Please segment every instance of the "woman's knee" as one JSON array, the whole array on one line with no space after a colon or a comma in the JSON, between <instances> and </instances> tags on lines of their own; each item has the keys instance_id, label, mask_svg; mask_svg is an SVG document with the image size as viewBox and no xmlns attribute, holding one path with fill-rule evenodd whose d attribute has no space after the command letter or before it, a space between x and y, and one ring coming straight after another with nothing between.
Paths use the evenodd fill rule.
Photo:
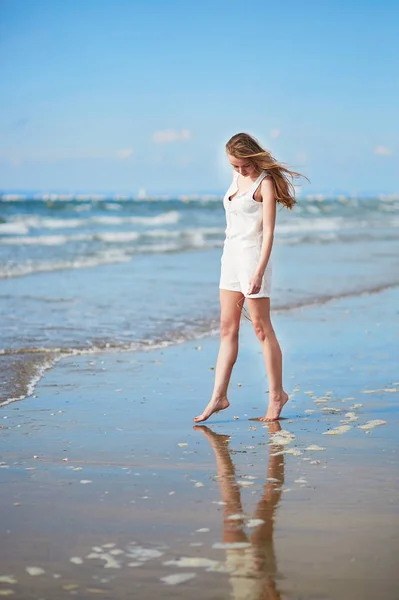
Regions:
<instances>
[{"instance_id":1,"label":"woman's knee","mask_svg":"<svg viewBox=\"0 0 399 600\"><path fill-rule=\"evenodd\" d=\"M266 340L271 339L275 337L275 333L272 326L270 322L265 322L260 319L258 320L253 320L253 327L256 335L258 339L262 342Z\"/></svg>"},{"instance_id":2,"label":"woman's knee","mask_svg":"<svg viewBox=\"0 0 399 600\"><path fill-rule=\"evenodd\" d=\"M238 337L239 329L239 321L238 323L234 321L222 319L220 323L220 333L221 337L226 338L233 338L233 339Z\"/></svg>"}]
</instances>

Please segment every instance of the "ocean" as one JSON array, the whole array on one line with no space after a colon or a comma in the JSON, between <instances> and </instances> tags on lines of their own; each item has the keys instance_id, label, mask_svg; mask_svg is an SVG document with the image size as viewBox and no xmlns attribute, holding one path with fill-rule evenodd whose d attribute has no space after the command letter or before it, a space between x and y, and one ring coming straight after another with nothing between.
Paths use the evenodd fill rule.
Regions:
<instances>
[{"instance_id":1,"label":"ocean","mask_svg":"<svg viewBox=\"0 0 399 600\"><path fill-rule=\"evenodd\" d=\"M152 349L218 332L219 300L218 281L225 226L222 198L217 196L142 199L86 196L25 196L3 195L0 199L0 308L1 330L0 365L0 403L6 403L22 399L34 393L34 387L44 371L64 356L77 354ZM294 210L278 209L273 256L272 310L295 310L304 305L324 302L347 295L368 293L399 284L399 197L363 198L325 198L318 196L299 200Z\"/></svg>"}]
</instances>

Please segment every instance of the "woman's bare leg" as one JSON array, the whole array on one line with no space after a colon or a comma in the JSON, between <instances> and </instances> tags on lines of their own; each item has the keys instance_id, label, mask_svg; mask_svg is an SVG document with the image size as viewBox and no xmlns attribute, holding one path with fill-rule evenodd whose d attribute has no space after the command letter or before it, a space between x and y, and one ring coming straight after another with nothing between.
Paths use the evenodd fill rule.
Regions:
<instances>
[{"instance_id":1,"label":"woman's bare leg","mask_svg":"<svg viewBox=\"0 0 399 600\"><path fill-rule=\"evenodd\" d=\"M248 309L255 332L261 344L267 372L269 384L269 404L267 412L265 416L259 419L263 421L273 421L279 419L283 407L288 400L288 394L283 390L282 375L282 355L279 343L276 337L270 318L270 298L247 298Z\"/></svg>"},{"instance_id":2,"label":"woman's bare leg","mask_svg":"<svg viewBox=\"0 0 399 600\"><path fill-rule=\"evenodd\" d=\"M220 296L221 315L220 322L220 345L215 372L215 379L214 388L211 399L203 413L194 418L194 422L201 422L206 420L215 412L219 411L228 407L227 391L233 367L236 361L238 352L238 342L241 310L241 305L236 304L244 298L242 292L236 292L220 289Z\"/></svg>"}]
</instances>

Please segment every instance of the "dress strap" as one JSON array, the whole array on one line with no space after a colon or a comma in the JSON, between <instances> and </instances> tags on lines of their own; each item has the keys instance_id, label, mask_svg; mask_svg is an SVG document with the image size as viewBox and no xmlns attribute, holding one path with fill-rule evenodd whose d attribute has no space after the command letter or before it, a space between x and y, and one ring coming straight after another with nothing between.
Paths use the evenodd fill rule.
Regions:
<instances>
[{"instance_id":1,"label":"dress strap","mask_svg":"<svg viewBox=\"0 0 399 600\"><path fill-rule=\"evenodd\" d=\"M252 192L256 190L263 179L269 174L268 172L264 170L261 173L251 187Z\"/></svg>"},{"instance_id":2,"label":"dress strap","mask_svg":"<svg viewBox=\"0 0 399 600\"><path fill-rule=\"evenodd\" d=\"M262 171L258 178L254 183L254 186L255 184L257 188L258 186L263 179L269 174L267 171Z\"/></svg>"}]
</instances>

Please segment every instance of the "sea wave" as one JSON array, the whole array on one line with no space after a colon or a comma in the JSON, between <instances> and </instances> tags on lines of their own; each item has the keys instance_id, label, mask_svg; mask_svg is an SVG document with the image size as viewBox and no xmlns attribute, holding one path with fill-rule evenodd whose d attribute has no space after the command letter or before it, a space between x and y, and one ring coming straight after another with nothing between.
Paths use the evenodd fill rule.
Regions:
<instances>
[{"instance_id":1,"label":"sea wave","mask_svg":"<svg viewBox=\"0 0 399 600\"><path fill-rule=\"evenodd\" d=\"M109 264L129 262L132 257L121 250L109 250L99 252L91 256L73 259L57 260L37 260L39 261L29 260L18 264L12 263L8 263L0 266L0 278L9 278L20 277L43 272L48 272L67 269L74 269L89 268Z\"/></svg>"},{"instance_id":2,"label":"sea wave","mask_svg":"<svg viewBox=\"0 0 399 600\"><path fill-rule=\"evenodd\" d=\"M94 216L89 219L90 222L109 225L134 224L150 225L175 224L180 220L181 216L178 211L170 211L154 216L127 216L123 217L113 216Z\"/></svg>"},{"instance_id":3,"label":"sea wave","mask_svg":"<svg viewBox=\"0 0 399 600\"><path fill-rule=\"evenodd\" d=\"M26 235L29 231L29 227L24 223L18 222L14 222L10 221L12 222L0 223L0 234L7 235L11 234L12 235Z\"/></svg>"},{"instance_id":4,"label":"sea wave","mask_svg":"<svg viewBox=\"0 0 399 600\"><path fill-rule=\"evenodd\" d=\"M390 227L397 227L399 224L399 219L391 219L389 225L384 221L377 222L375 218L371 220L365 219L340 217L300 218L293 217L290 222L280 223L276 224L276 233L281 234L286 234L306 232L312 232L341 231L347 229L359 229L363 230L369 228L373 228L379 224ZM364 235L362 230L361 235Z\"/></svg>"},{"instance_id":5,"label":"sea wave","mask_svg":"<svg viewBox=\"0 0 399 600\"><path fill-rule=\"evenodd\" d=\"M184 221L178 229L177 225L182 218L182 214L178 211L169 211L164 213L151 216L110 216L98 215L80 219L74 218L60 219L28 215L16 215L8 222L0 223L0 244L7 245L19 244L26 245L60 245L73 241L98 240L106 242L119 242L133 241L138 238L138 234L145 234L148 238L155 237L185 237L202 235L209 236L223 236L226 227L208 225L204 224L199 227L184 227ZM373 218L349 218L341 216L305 217L292 215L290 221L276 222L275 235L288 238L292 235L307 233L340 232L351 229L358 229L362 236L366 230L380 229L380 236L383 230L387 231L399 228L399 218L395 217L389 219L373 216ZM64 232L58 237L45 235L45 230L67 230L85 228L85 233L75 235ZM31 233L30 229L41 230L42 235L36 236ZM114 233L106 230L110 228L117 228ZM118 231L118 226L124 229ZM320 241L316 236L315 241Z\"/></svg>"},{"instance_id":6,"label":"sea wave","mask_svg":"<svg viewBox=\"0 0 399 600\"><path fill-rule=\"evenodd\" d=\"M50 247L84 242L90 244L121 245L128 249L131 254L144 252L183 251L200 248L204 249L218 247L223 244L225 233L225 227L193 227L181 229L167 229L160 228L143 230L95 231L88 233L75 234L0 236L0 247L17 246L21 249L25 246ZM386 240L397 239L397 234L395 230L399 225L399 219L393 219L389 228L375 222L372 228L368 222L357 221L356 225L337 221L331 223L315 220L309 223L301 222L277 225L275 233L275 242L281 244L294 245L307 243L312 244L318 244L323 242L344 241ZM157 240L175 240L175 245L158 245ZM85 253L90 249L86 244ZM96 248L92 245L92 253Z\"/></svg>"},{"instance_id":7,"label":"sea wave","mask_svg":"<svg viewBox=\"0 0 399 600\"><path fill-rule=\"evenodd\" d=\"M135 242L139 240L174 239L182 240L181 249L185 249L191 247L206 246L206 237L222 237L225 228L211 227L204 228L192 228L179 230L157 229L152 229L141 232L135 231L119 231L105 232L97 231L92 233L64 235L49 235L27 236L10 237L0 238L0 245L18 245L57 246L75 242L86 241L98 241L111 244ZM153 251L150 247L146 247L149 251ZM214 247L211 243L209 247Z\"/></svg>"},{"instance_id":8,"label":"sea wave","mask_svg":"<svg viewBox=\"0 0 399 600\"><path fill-rule=\"evenodd\" d=\"M27 245L50 246L57 246L76 241L82 241L91 239L94 236L83 234L79 235L73 235L69 236L65 235L30 236L12 237L0 239L0 245L16 245L20 246Z\"/></svg>"},{"instance_id":9,"label":"sea wave","mask_svg":"<svg viewBox=\"0 0 399 600\"><path fill-rule=\"evenodd\" d=\"M103 215L97 215L84 218L58 218L27 214L20 214L13 216L9 222L4 223L0 223L0 233L23 234L28 233L29 229L68 229L89 226L93 224L110 225L110 226L135 224L144 225L173 225L179 222L181 215L178 211L173 210L150 216L125 216Z\"/></svg>"}]
</instances>

